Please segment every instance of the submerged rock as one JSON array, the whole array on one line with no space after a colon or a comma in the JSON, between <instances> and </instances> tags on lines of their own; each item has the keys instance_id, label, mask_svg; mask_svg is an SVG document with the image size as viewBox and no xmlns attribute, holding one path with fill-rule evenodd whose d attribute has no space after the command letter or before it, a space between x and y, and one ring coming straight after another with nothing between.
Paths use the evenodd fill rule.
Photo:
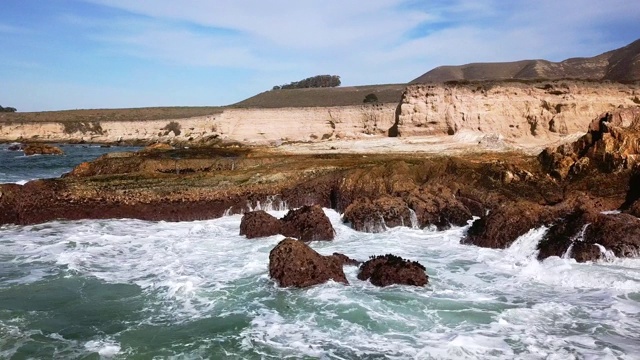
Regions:
<instances>
[{"instance_id":1,"label":"submerged rock","mask_svg":"<svg viewBox=\"0 0 640 360\"><path fill-rule=\"evenodd\" d=\"M283 218L278 219L267 213L262 210L245 213L242 218L240 226L240 235L245 235L249 238L265 237L280 234L289 237L293 237L305 241L333 240L335 233L330 221L320 206L315 205L313 206L304 206L298 209L290 210Z\"/></svg>"},{"instance_id":2,"label":"submerged rock","mask_svg":"<svg viewBox=\"0 0 640 360\"><path fill-rule=\"evenodd\" d=\"M372 257L367 261L361 265L357 278L364 281L368 280L374 285L382 287L395 284L419 286L425 286L428 282L428 277L425 272L425 267L416 261L410 261L391 254L386 254L388 255Z\"/></svg>"},{"instance_id":3,"label":"submerged rock","mask_svg":"<svg viewBox=\"0 0 640 360\"><path fill-rule=\"evenodd\" d=\"M335 256L324 256L319 254L302 241L290 238L286 238L276 245L271 251L269 255L269 275L273 279L282 287L293 287L302 288L324 283L330 280L345 284L349 284L343 271L342 262Z\"/></svg>"},{"instance_id":4,"label":"submerged rock","mask_svg":"<svg viewBox=\"0 0 640 360\"><path fill-rule=\"evenodd\" d=\"M46 144L27 144L23 150L25 155L34 155L38 154L47 155L64 155L64 152L58 147L52 145Z\"/></svg>"}]
</instances>

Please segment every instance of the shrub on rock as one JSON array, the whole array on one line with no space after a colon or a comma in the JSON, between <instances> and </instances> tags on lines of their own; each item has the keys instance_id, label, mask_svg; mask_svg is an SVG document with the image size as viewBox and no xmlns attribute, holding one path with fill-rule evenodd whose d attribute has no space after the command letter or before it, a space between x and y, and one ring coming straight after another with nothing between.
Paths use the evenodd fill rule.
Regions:
<instances>
[{"instance_id":1,"label":"shrub on rock","mask_svg":"<svg viewBox=\"0 0 640 360\"><path fill-rule=\"evenodd\" d=\"M428 277L425 272L425 267L416 261L410 261L391 254L381 256L373 256L367 261L361 265L357 278L364 281L368 280L374 285L382 287L394 284L421 286L428 284Z\"/></svg>"},{"instance_id":2,"label":"shrub on rock","mask_svg":"<svg viewBox=\"0 0 640 360\"><path fill-rule=\"evenodd\" d=\"M331 280L345 284L349 284L343 271L342 262L335 256L324 256L316 252L303 242L292 238L286 238L276 245L271 251L269 255L269 275L273 279L282 287L293 287L302 288L324 283Z\"/></svg>"}]
</instances>

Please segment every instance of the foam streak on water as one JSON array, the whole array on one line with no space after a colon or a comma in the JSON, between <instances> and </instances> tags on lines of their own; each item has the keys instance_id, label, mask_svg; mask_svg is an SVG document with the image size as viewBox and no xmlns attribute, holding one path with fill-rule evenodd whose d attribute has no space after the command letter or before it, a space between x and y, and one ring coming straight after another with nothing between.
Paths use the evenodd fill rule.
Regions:
<instances>
[{"instance_id":1,"label":"foam streak on water","mask_svg":"<svg viewBox=\"0 0 640 360\"><path fill-rule=\"evenodd\" d=\"M310 245L324 255L338 251L361 260L375 254L393 253L425 264L431 283L424 288L397 286L382 289L358 280L356 267L345 268L350 287L332 282L307 289L280 289L267 277L268 254L282 236L248 240L238 235L240 214L209 221L172 223L129 220L57 222L31 226L11 226L0 229L0 358L21 357L48 358L73 358L95 354L102 358L157 357L212 358L291 358L308 357L334 359L372 358L463 359L633 359L640 351L640 259L613 259L609 262L580 264L570 259L552 258L538 263L536 245L547 229L534 229L504 250L485 249L458 244L465 227L443 231L396 228L377 234L359 233L341 223L339 214L326 210L338 234L334 242L315 242ZM281 217L285 212L270 212Z\"/></svg>"}]
</instances>

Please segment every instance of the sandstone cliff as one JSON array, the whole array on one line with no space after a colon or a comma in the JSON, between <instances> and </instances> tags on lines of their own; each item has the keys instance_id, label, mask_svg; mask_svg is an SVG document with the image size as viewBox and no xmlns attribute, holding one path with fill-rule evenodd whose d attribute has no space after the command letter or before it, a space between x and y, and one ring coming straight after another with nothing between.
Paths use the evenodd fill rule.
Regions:
<instances>
[{"instance_id":1,"label":"sandstone cliff","mask_svg":"<svg viewBox=\"0 0 640 360\"><path fill-rule=\"evenodd\" d=\"M397 127L400 136L406 136L456 134L463 131L495 135L495 140L504 139L527 141L552 142L572 133L583 133L590 120L601 113L625 106L638 106L640 102L640 86L635 84L624 84L604 82L566 81L512 82L487 82L410 85L405 92L399 108Z\"/></svg>"},{"instance_id":2,"label":"sandstone cliff","mask_svg":"<svg viewBox=\"0 0 640 360\"><path fill-rule=\"evenodd\" d=\"M48 121L46 115L38 121L0 121L0 141L92 142L97 143L135 142L142 143L167 142L182 144L208 143L220 139L258 145L277 145L285 143L324 143L327 150L332 146L341 147L336 140L369 139L376 137L399 136L404 138L419 136L436 136L442 141L460 143L467 147L485 141L498 146L504 142L528 146L537 150L558 142L574 140L569 135L583 132L590 120L599 114L623 106L638 106L640 102L640 85L604 82L560 81L451 83L410 85L405 90L400 103L378 103L342 106L217 108L211 115L172 119L77 121ZM399 151L399 142L394 142L391 151ZM411 151L422 151L426 149L418 148Z\"/></svg>"},{"instance_id":3,"label":"sandstone cliff","mask_svg":"<svg viewBox=\"0 0 640 360\"><path fill-rule=\"evenodd\" d=\"M223 139L255 144L270 144L291 141L315 141L339 138L357 138L373 135L386 135L388 129L394 124L396 104L368 104L353 106L283 108L270 109L266 108L229 108L212 115L178 119L131 121L114 120L110 121L48 121L28 122L8 121L0 122L0 141L21 141L76 142L81 141L98 143L137 142L147 143L160 142L189 143L209 142L214 139Z\"/></svg>"}]
</instances>

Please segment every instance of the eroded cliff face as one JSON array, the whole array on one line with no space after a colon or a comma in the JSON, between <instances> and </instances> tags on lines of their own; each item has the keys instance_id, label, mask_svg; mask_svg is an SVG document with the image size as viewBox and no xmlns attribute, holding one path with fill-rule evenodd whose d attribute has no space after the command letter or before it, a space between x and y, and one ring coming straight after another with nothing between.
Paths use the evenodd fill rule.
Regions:
<instances>
[{"instance_id":1,"label":"eroded cliff face","mask_svg":"<svg viewBox=\"0 0 640 360\"><path fill-rule=\"evenodd\" d=\"M633 84L625 84L602 82L568 81L543 81L530 83L518 82L485 82L441 85L429 84L412 85L407 88L400 105L397 128L400 136L440 135L452 135L462 132L477 132L513 140L554 142L569 134L582 133L592 119L599 114L621 107L640 105L640 86Z\"/></svg>"},{"instance_id":2,"label":"eroded cliff face","mask_svg":"<svg viewBox=\"0 0 640 360\"><path fill-rule=\"evenodd\" d=\"M276 144L289 141L318 141L330 139L356 139L373 135L387 136L387 131L394 123L397 104L365 104L358 106L291 108L265 109L261 108L241 109L226 109L219 114L181 119L133 121L54 122L43 121L35 122L0 122L0 141L94 142L99 143L132 142L151 143L155 142L196 143L205 143L215 139L222 139L253 144Z\"/></svg>"},{"instance_id":3,"label":"eroded cliff face","mask_svg":"<svg viewBox=\"0 0 640 360\"><path fill-rule=\"evenodd\" d=\"M640 85L567 80L519 82L514 81L410 85L405 91L400 103L379 103L350 106L281 108L226 108L214 114L189 118L135 121L74 121L54 122L45 120L36 122L0 121L0 141L46 141L50 142L141 143L168 142L178 144L210 143L219 139L258 145L277 145L285 143L311 143L335 140L365 139L393 136L407 137L424 136L439 136L440 140L475 145L478 140L488 142L518 144L540 150L549 145L573 140L572 134L581 134L595 116L622 107L640 106Z\"/></svg>"}]
</instances>

